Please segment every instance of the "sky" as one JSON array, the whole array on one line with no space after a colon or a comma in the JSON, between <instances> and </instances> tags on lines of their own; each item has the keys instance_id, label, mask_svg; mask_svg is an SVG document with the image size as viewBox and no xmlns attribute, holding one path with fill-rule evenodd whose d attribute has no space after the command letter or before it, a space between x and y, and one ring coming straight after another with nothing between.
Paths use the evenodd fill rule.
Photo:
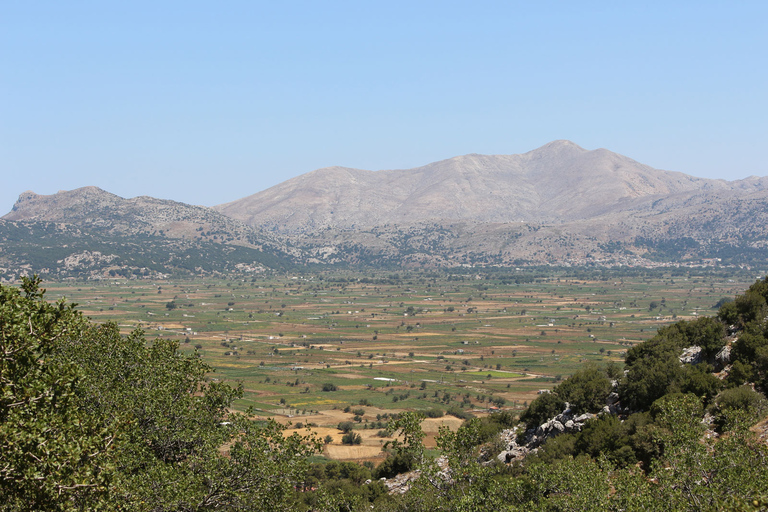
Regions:
<instances>
[{"instance_id":1,"label":"sky","mask_svg":"<svg viewBox=\"0 0 768 512\"><path fill-rule=\"evenodd\" d=\"M43 195L93 184L125 198L143 195L210 206L239 199L314 169L335 165L373 170L410 168L463 154L522 154L557 139L568 139L587 149L606 148L656 168L727 180L768 175L765 152L768 139L768 1L589 2L557 1L281 1L34 1L0 1L0 216L10 210L20 193L30 190Z\"/></svg>"}]
</instances>

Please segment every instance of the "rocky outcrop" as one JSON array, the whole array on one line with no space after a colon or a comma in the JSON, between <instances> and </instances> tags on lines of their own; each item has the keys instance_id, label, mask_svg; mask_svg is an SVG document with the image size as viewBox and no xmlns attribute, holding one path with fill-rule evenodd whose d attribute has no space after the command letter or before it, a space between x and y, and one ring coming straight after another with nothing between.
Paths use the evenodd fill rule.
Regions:
<instances>
[{"instance_id":1,"label":"rocky outcrop","mask_svg":"<svg viewBox=\"0 0 768 512\"><path fill-rule=\"evenodd\" d=\"M400 474L388 479L384 477L380 479L388 489L389 494L405 494L410 488L413 482L422 476L422 470L419 469ZM425 476L431 480L435 485L449 485L453 482L447 456L440 456L434 462L435 466L428 470Z\"/></svg>"},{"instance_id":2,"label":"rocky outcrop","mask_svg":"<svg viewBox=\"0 0 768 512\"><path fill-rule=\"evenodd\" d=\"M679 357L680 362L683 364L699 364L704 360L703 356L702 347L698 346L693 346L683 349L682 353Z\"/></svg>"},{"instance_id":3,"label":"rocky outcrop","mask_svg":"<svg viewBox=\"0 0 768 512\"><path fill-rule=\"evenodd\" d=\"M534 452L548 439L562 433L573 433L580 432L586 423L597 415L589 413L576 415L567 402L566 407L561 413L534 429L530 429L520 436L520 427L504 430L500 435L506 448L495 458L500 462L507 463L522 459L530 453ZM610 394L609 399L612 403L606 405L603 412L614 414L618 412L618 396L615 392Z\"/></svg>"},{"instance_id":4,"label":"rocky outcrop","mask_svg":"<svg viewBox=\"0 0 768 512\"><path fill-rule=\"evenodd\" d=\"M731 345L725 345L715 356L715 369L719 371L727 366L731 363Z\"/></svg>"}]
</instances>

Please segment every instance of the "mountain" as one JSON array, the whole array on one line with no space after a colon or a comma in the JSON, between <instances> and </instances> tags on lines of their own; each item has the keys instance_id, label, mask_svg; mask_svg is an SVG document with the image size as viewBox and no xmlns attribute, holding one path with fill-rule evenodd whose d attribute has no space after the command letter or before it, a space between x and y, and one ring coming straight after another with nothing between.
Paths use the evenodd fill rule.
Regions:
<instances>
[{"instance_id":1,"label":"mountain","mask_svg":"<svg viewBox=\"0 0 768 512\"><path fill-rule=\"evenodd\" d=\"M121 273L125 274L233 272L245 269L282 268L295 264L346 264L376 266L539 265L592 265L763 264L768 258L768 178L753 177L736 181L702 179L676 172L657 170L605 149L587 150L569 141L557 141L520 155L465 155L406 170L369 171L340 167L321 168L231 203L210 208L145 197L124 199L92 186L45 196L24 192L9 214L0 219L0 277L25 269L42 269L55 275Z\"/></svg>"},{"instance_id":2,"label":"mountain","mask_svg":"<svg viewBox=\"0 0 768 512\"><path fill-rule=\"evenodd\" d=\"M58 277L115 275L149 277L170 274L206 274L214 272L231 273L240 269L261 270L292 265L287 247L273 236L223 215L210 208L147 197L125 199L95 187L85 187L50 195L40 195L30 192L22 193L11 211L0 220L0 276L10 280L20 273L30 271Z\"/></svg>"},{"instance_id":3,"label":"mountain","mask_svg":"<svg viewBox=\"0 0 768 512\"><path fill-rule=\"evenodd\" d=\"M560 223L592 218L629 209L647 209L653 201L682 193L729 191L739 186L720 180L706 180L675 172L660 171L604 149L588 151L569 141L555 141L533 151L519 155L465 155L411 169L373 172L339 167L324 168L300 176L248 197L215 207L218 211L247 223L289 233L307 233L326 228L349 229L389 224L410 224L414 222L529 222ZM759 181L764 191L767 182Z\"/></svg>"},{"instance_id":4,"label":"mountain","mask_svg":"<svg viewBox=\"0 0 768 512\"><path fill-rule=\"evenodd\" d=\"M324 168L296 177L259 193L214 208L220 212L248 224L291 236L313 261L382 264L445 265L466 264L647 264L721 258L740 263L761 258L768 235L765 225L768 178L752 178L736 181L702 179L676 172L657 170L605 149L587 150L569 141L560 140L521 155L465 155L407 170L371 171L338 167Z\"/></svg>"}]
</instances>

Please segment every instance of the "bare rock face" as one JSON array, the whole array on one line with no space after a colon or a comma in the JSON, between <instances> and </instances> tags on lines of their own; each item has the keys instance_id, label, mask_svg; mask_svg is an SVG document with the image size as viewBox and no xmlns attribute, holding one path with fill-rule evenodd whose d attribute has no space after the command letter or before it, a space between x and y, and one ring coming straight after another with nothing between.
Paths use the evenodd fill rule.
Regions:
<instances>
[{"instance_id":1,"label":"bare rock face","mask_svg":"<svg viewBox=\"0 0 768 512\"><path fill-rule=\"evenodd\" d=\"M501 462L508 463L525 458L529 453L535 453L542 444L548 439L562 433L573 433L581 431L585 423L597 415L589 413L575 415L567 402L565 409L559 414L535 428L526 432L521 436L520 426L502 431L500 436L505 448L495 458ZM609 413L614 413L619 408L613 404L612 406L605 406L610 409Z\"/></svg>"},{"instance_id":2,"label":"bare rock face","mask_svg":"<svg viewBox=\"0 0 768 512\"><path fill-rule=\"evenodd\" d=\"M721 367L725 367L727 365L731 363L731 345L725 345L715 356L715 360L717 364Z\"/></svg>"},{"instance_id":3,"label":"bare rock face","mask_svg":"<svg viewBox=\"0 0 768 512\"><path fill-rule=\"evenodd\" d=\"M703 361L703 356L702 347L698 346L684 348L682 353L679 357L680 362L683 364L698 364Z\"/></svg>"},{"instance_id":4,"label":"bare rock face","mask_svg":"<svg viewBox=\"0 0 768 512\"><path fill-rule=\"evenodd\" d=\"M8 221L40 221L73 225L88 228L94 227L120 233L151 233L160 232L171 238L187 238L200 237L210 231L226 234L227 238L246 240L254 234L254 229L240 222L225 216L208 207L189 205L183 203L144 196L125 199L96 187L84 187L49 195L40 195L30 191L22 193L10 212L1 219Z\"/></svg>"},{"instance_id":5,"label":"bare rock face","mask_svg":"<svg viewBox=\"0 0 768 512\"><path fill-rule=\"evenodd\" d=\"M291 236L294 244L307 252L310 263L358 263L362 261L418 267L482 264L511 265L519 261L541 264L586 265L651 265L660 260L704 259L724 248L745 247L744 255L764 251L764 240L768 239L768 178L750 178L733 182L697 178L680 173L658 170L604 149L588 150L568 141L555 141L527 153L514 155L463 155L412 169L371 171L334 166L312 171L250 196L214 207L217 211L252 226L258 226L273 233Z\"/></svg>"},{"instance_id":6,"label":"bare rock face","mask_svg":"<svg viewBox=\"0 0 768 512\"><path fill-rule=\"evenodd\" d=\"M590 218L629 208L650 209L649 199L656 200L674 194L707 189L729 189L724 181L699 179L679 173L656 170L623 156L604 149L589 151L569 141L555 141L537 149L520 155L465 155L407 170L369 171L339 167L320 169L289 180L269 189L233 202L217 206L218 211L252 225L263 225L285 232L305 232L329 227L343 229L420 221L505 223L510 222L558 222Z\"/></svg>"}]
</instances>

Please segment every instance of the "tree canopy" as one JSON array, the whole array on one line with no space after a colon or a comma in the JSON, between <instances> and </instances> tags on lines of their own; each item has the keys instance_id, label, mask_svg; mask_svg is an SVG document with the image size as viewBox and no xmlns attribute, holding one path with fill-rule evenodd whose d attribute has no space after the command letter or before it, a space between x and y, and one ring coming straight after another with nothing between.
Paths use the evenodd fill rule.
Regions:
<instances>
[{"instance_id":1,"label":"tree canopy","mask_svg":"<svg viewBox=\"0 0 768 512\"><path fill-rule=\"evenodd\" d=\"M4 498L1 510L241 510L286 508L294 499L294 488L308 467L307 458L317 447L317 442L295 434L286 438L276 422L252 422L246 415L230 413L229 406L241 393L240 388L205 380L210 368L195 355L182 355L176 342L160 339L149 342L140 330L123 337L115 324L93 325L64 300L49 305L36 278L24 279L21 289L0 286L0 453L0 493Z\"/></svg>"}]
</instances>

